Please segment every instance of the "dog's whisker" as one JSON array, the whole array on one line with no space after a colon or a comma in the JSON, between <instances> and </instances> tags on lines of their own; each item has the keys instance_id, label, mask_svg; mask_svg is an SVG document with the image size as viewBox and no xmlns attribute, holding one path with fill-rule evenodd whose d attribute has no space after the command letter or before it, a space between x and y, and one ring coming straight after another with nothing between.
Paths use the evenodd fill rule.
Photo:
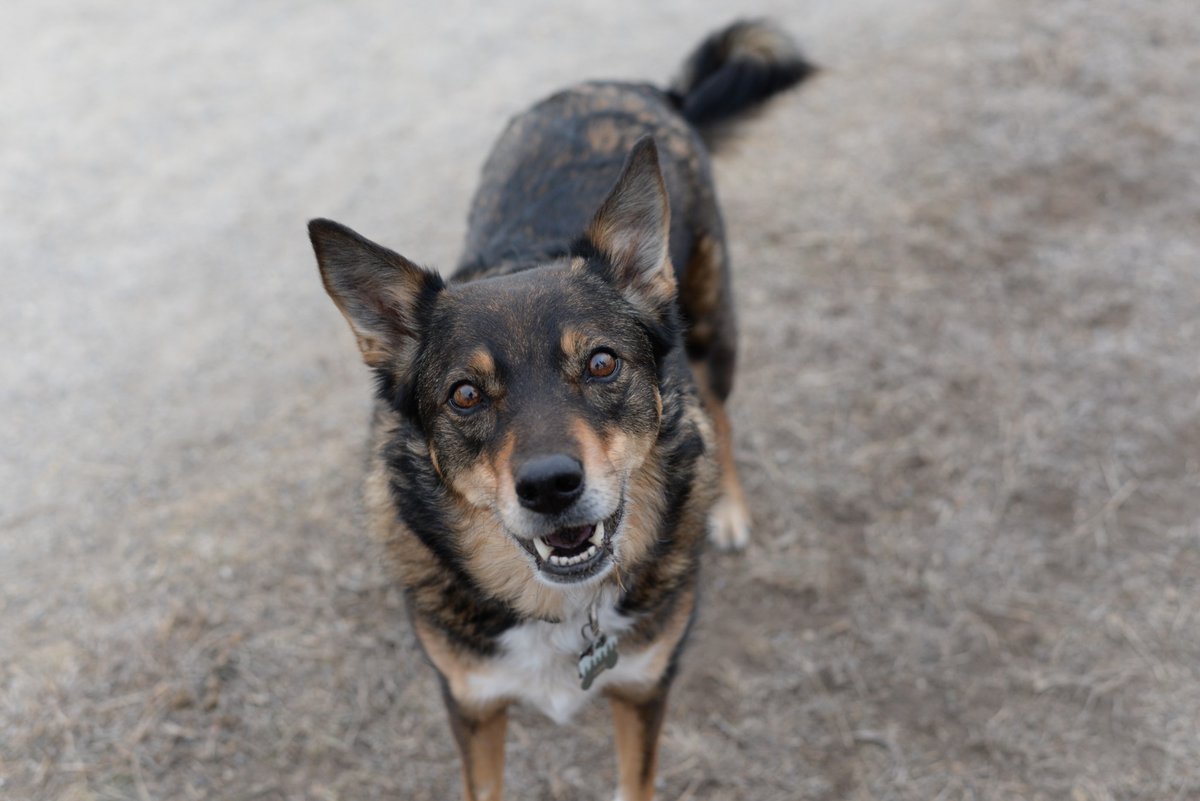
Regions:
<instances>
[{"instance_id":1,"label":"dog's whisker","mask_svg":"<svg viewBox=\"0 0 1200 801\"><path fill-rule=\"evenodd\" d=\"M613 566L613 575L618 588L619 593L623 596L626 592L622 577L622 563L615 553L615 551L610 545L605 547Z\"/></svg>"}]
</instances>

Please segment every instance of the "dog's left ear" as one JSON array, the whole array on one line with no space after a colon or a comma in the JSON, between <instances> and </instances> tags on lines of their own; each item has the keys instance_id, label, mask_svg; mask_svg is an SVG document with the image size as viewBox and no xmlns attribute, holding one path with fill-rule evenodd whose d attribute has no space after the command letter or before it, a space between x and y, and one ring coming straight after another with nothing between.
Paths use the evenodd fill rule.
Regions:
<instances>
[{"instance_id":1,"label":"dog's left ear","mask_svg":"<svg viewBox=\"0 0 1200 801\"><path fill-rule=\"evenodd\" d=\"M651 312L674 299L676 283L668 251L670 220L669 200L659 164L657 149L652 136L644 136L634 145L619 179L588 227L585 238L608 259L613 271L610 278L636 306Z\"/></svg>"}]
</instances>

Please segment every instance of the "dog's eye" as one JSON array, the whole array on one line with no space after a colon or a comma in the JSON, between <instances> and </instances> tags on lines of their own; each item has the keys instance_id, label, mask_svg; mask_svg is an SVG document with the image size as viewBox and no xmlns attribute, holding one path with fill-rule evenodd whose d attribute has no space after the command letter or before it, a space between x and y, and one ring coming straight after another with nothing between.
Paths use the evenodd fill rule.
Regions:
<instances>
[{"instance_id":1,"label":"dog's eye","mask_svg":"<svg viewBox=\"0 0 1200 801\"><path fill-rule=\"evenodd\" d=\"M476 387L468 382L462 382L455 386L450 398L450 403L453 408L460 411L468 411L479 405L483 398L482 392Z\"/></svg>"},{"instance_id":2,"label":"dog's eye","mask_svg":"<svg viewBox=\"0 0 1200 801\"><path fill-rule=\"evenodd\" d=\"M603 381L612 380L617 374L620 361L617 356L607 349L601 349L596 351L589 357L587 371L591 379Z\"/></svg>"}]
</instances>

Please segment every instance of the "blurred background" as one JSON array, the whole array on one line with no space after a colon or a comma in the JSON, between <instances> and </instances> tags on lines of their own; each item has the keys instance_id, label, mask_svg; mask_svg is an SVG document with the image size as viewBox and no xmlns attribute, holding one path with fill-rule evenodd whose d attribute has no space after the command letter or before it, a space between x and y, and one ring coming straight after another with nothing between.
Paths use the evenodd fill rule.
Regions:
<instances>
[{"instance_id":1,"label":"blurred background","mask_svg":"<svg viewBox=\"0 0 1200 801\"><path fill-rule=\"evenodd\" d=\"M303 225L329 215L429 266L454 265L479 167L508 117L567 83L599 77L666 82L701 37L739 15L772 15L797 36L825 72L752 123L717 158L717 177L730 235L744 346L732 413L756 526L748 553L707 562L704 605L664 729L660 799L1067 799L1078 801L1200 799L1200 16L1191 0L905 0L630 3L146 2L47 1L6 7L0 51L0 799L446 799L459 793L457 761L431 670L425 667L357 510L371 385L344 323L321 289ZM510 723L508 779L511 798L609 799L615 778L606 710L599 704L567 731L523 711Z\"/></svg>"}]
</instances>

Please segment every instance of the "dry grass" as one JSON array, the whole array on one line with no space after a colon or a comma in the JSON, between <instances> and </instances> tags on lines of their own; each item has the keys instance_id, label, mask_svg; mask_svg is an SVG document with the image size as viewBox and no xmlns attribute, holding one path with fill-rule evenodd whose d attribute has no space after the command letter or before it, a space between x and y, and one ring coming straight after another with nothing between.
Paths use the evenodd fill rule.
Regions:
<instances>
[{"instance_id":1,"label":"dry grass","mask_svg":"<svg viewBox=\"0 0 1200 801\"><path fill-rule=\"evenodd\" d=\"M745 344L733 414L757 531L748 554L710 560L702 615L665 731L661 799L1200 800L1200 182L1199 20L1191 3L872 2L857 6L767 3L829 69L815 85L766 114L718 165L732 239ZM730 12L674 2L649 11L529 7L426 18L388 6L134 6L100 13L80 3L16 9L0 38L0 124L13 144L0 157L8 216L0 228L6 263L0 330L10 347L0 373L6 421L0 487L0 797L7 799L444 799L457 792L457 765L436 690L356 513L368 387L342 323L320 291L301 225L310 215L331 214L427 263L452 264L473 176L504 116L571 77L668 75L688 45ZM591 708L568 733L524 711L510 725L509 784L514 798L607 799L613 776L607 714Z\"/></svg>"}]
</instances>

